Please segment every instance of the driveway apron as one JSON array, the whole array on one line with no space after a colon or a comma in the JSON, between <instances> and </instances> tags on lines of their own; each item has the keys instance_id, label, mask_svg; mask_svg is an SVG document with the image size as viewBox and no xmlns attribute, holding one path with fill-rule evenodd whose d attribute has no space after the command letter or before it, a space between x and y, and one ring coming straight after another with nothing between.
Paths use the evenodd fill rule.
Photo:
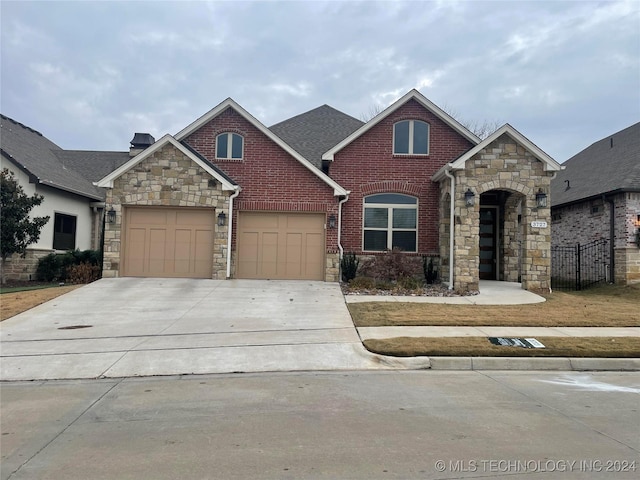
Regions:
<instances>
[{"instance_id":1,"label":"driveway apron","mask_svg":"<svg viewBox=\"0 0 640 480\"><path fill-rule=\"evenodd\" d=\"M411 362L371 354L363 348L338 285L334 283L302 281L165 279L118 278L99 280L0 323L1 357L1 380L62 379L243 372L407 368L429 368L429 361L425 358Z\"/></svg>"}]
</instances>

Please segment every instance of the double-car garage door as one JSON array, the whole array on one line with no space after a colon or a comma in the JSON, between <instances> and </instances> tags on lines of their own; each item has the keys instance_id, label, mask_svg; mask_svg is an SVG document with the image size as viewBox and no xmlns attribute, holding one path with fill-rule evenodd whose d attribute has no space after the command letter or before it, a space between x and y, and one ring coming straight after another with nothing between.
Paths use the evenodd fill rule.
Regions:
<instances>
[{"instance_id":1,"label":"double-car garage door","mask_svg":"<svg viewBox=\"0 0 640 480\"><path fill-rule=\"evenodd\" d=\"M216 216L213 208L130 207L125 209L125 231L122 272L124 276L159 277L212 278L214 248L221 248L213 244ZM252 279L299 279L324 280L325 260L325 215L316 213L240 212L238 217L237 234L237 262L236 277Z\"/></svg>"}]
</instances>

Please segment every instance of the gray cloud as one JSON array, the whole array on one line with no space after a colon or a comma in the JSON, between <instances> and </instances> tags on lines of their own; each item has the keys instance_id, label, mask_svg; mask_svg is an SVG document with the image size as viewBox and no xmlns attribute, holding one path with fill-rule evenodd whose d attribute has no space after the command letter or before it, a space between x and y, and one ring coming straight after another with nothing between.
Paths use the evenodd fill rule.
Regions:
<instances>
[{"instance_id":1,"label":"gray cloud","mask_svg":"<svg viewBox=\"0 0 640 480\"><path fill-rule=\"evenodd\" d=\"M39 130L64 148L125 150L134 131L148 131L157 136L176 132L229 96L268 125L326 103L358 118L377 106L384 107L413 87L438 104L454 110L465 120L509 122L561 162L599 138L640 120L640 3L633 1L593 2L463 2L366 2L2 2L2 113Z\"/></svg>"}]
</instances>

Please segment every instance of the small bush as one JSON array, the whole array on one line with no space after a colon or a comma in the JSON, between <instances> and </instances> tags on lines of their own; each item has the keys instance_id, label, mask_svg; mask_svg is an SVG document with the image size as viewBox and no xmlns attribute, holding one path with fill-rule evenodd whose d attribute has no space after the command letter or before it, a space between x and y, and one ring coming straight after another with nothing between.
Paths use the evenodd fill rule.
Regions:
<instances>
[{"instance_id":1,"label":"small bush","mask_svg":"<svg viewBox=\"0 0 640 480\"><path fill-rule=\"evenodd\" d=\"M355 254L356 253L350 252L352 253L345 253L341 261L342 279L345 282L349 282L355 278L356 276L359 265L359 260Z\"/></svg>"},{"instance_id":2,"label":"small bush","mask_svg":"<svg viewBox=\"0 0 640 480\"><path fill-rule=\"evenodd\" d=\"M386 291L390 291L396 289L396 284L390 281L380 280L375 282L375 287L380 290Z\"/></svg>"},{"instance_id":3,"label":"small bush","mask_svg":"<svg viewBox=\"0 0 640 480\"><path fill-rule=\"evenodd\" d=\"M403 277L398 282L398 286L404 289L409 290L420 290L423 286L423 281L415 277Z\"/></svg>"},{"instance_id":4,"label":"small bush","mask_svg":"<svg viewBox=\"0 0 640 480\"><path fill-rule=\"evenodd\" d=\"M380 281L395 282L402 278L420 275L419 257L408 255L398 248L392 250L388 250L385 254L375 256L363 263L361 270L362 274L373 278Z\"/></svg>"},{"instance_id":5,"label":"small bush","mask_svg":"<svg viewBox=\"0 0 640 480\"><path fill-rule=\"evenodd\" d=\"M349 284L352 287L356 289L371 289L375 288L376 284L375 279L368 277L360 276L353 279Z\"/></svg>"},{"instance_id":6,"label":"small bush","mask_svg":"<svg viewBox=\"0 0 640 480\"><path fill-rule=\"evenodd\" d=\"M102 255L100 251L88 250L82 251L77 250L59 254L52 253L39 259L36 274L38 280L50 282L54 281L78 283L87 283L99 279L101 275L101 271ZM87 266L80 269L73 268L83 264L90 266L92 272L90 275L86 272ZM77 278L92 279L85 282L79 282Z\"/></svg>"},{"instance_id":7,"label":"small bush","mask_svg":"<svg viewBox=\"0 0 640 480\"><path fill-rule=\"evenodd\" d=\"M96 265L92 265L88 262L82 262L81 264L68 266L66 273L67 282L73 284L83 284L90 283L100 278L100 267Z\"/></svg>"},{"instance_id":8,"label":"small bush","mask_svg":"<svg viewBox=\"0 0 640 480\"><path fill-rule=\"evenodd\" d=\"M438 273L434 266L434 257L423 256L423 267L424 277L427 284L432 284L436 282L438 277Z\"/></svg>"}]
</instances>

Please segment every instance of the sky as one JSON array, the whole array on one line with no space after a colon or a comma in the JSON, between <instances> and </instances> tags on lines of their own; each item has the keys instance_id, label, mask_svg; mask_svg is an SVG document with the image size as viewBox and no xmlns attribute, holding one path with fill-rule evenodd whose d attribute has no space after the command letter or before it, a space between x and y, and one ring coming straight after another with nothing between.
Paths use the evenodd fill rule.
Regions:
<instances>
[{"instance_id":1,"label":"sky","mask_svg":"<svg viewBox=\"0 0 640 480\"><path fill-rule=\"evenodd\" d=\"M174 2L130 1L16 2L0 1L1 70L0 112L38 131L64 149L127 151L134 132L147 132L158 138L167 133L174 134L230 96L267 126L325 104L362 120L414 88L462 122L497 125L509 123L560 163L596 141L640 121L640 1L361 1L220 1Z\"/></svg>"}]
</instances>

